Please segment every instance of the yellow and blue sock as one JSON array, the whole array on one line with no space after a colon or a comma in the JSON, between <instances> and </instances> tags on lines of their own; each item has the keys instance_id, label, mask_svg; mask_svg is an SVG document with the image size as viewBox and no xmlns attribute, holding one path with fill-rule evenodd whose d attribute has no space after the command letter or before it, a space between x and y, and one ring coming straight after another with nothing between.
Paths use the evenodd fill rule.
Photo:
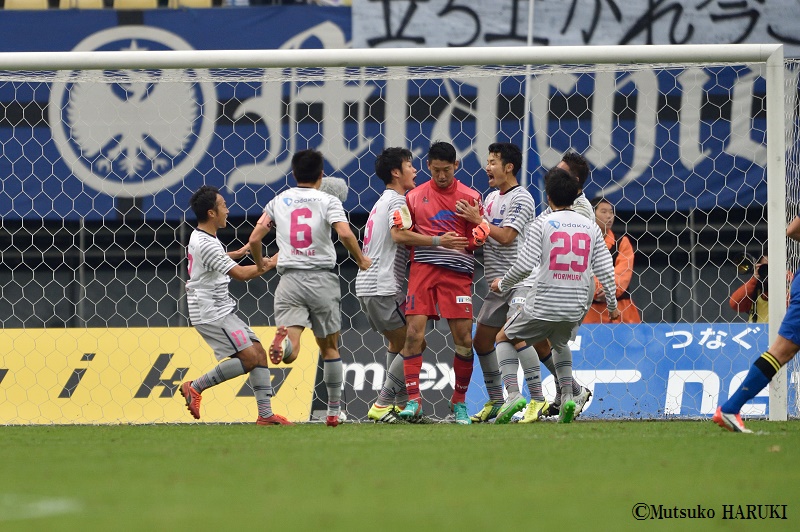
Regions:
<instances>
[{"instance_id":1,"label":"yellow and blue sock","mask_svg":"<svg viewBox=\"0 0 800 532\"><path fill-rule=\"evenodd\" d=\"M732 414L738 414L746 402L752 399L762 390L766 387L777 372L781 366L777 359L769 352L764 352L752 365L744 380L736 391L721 408L722 412Z\"/></svg>"}]
</instances>

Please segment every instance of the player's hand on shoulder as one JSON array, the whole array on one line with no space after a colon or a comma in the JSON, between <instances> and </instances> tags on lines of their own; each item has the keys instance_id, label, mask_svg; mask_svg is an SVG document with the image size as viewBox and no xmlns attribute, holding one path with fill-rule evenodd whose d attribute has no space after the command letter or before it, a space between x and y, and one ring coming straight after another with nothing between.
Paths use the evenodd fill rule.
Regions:
<instances>
[{"instance_id":1,"label":"player's hand on shoulder","mask_svg":"<svg viewBox=\"0 0 800 532\"><path fill-rule=\"evenodd\" d=\"M621 315L618 309L613 310L615 311L609 311L609 315L610 321L614 322L615 321L619 321L621 317Z\"/></svg>"},{"instance_id":2,"label":"player's hand on shoulder","mask_svg":"<svg viewBox=\"0 0 800 532\"><path fill-rule=\"evenodd\" d=\"M456 233L451 231L441 235L440 240L440 246L444 247L448 249L457 250L463 250L467 248L469 244L468 238L459 235Z\"/></svg>"},{"instance_id":3,"label":"player's hand on shoulder","mask_svg":"<svg viewBox=\"0 0 800 532\"><path fill-rule=\"evenodd\" d=\"M490 288L492 292L500 293L501 292L500 287L501 278L495 278L491 283Z\"/></svg>"}]
</instances>

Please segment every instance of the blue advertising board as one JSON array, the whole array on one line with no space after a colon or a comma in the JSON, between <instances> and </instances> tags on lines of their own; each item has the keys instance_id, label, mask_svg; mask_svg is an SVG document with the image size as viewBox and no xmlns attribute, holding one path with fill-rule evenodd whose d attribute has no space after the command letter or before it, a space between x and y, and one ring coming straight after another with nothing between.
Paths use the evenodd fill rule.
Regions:
<instances>
[{"instance_id":1,"label":"blue advertising board","mask_svg":"<svg viewBox=\"0 0 800 532\"><path fill-rule=\"evenodd\" d=\"M764 324L697 323L693 324L582 325L572 346L574 377L594 393L581 417L603 419L648 419L708 417L736 390L755 359L768 348L768 330ZM467 398L470 415L480 410L487 398L480 368L477 360ZM743 408L742 415L768 416L768 392L765 390ZM542 367L545 396L551 399L555 394L554 378ZM529 396L521 370L518 377L525 398ZM790 385L790 404L794 404L794 387ZM798 376L791 375L792 383Z\"/></svg>"}]
</instances>

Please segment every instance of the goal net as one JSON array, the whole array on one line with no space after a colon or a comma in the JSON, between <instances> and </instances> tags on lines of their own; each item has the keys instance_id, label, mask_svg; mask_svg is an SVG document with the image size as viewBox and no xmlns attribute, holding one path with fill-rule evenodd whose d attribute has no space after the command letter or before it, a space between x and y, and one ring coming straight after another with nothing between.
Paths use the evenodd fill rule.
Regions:
<instances>
[{"instance_id":1,"label":"goal net","mask_svg":"<svg viewBox=\"0 0 800 532\"><path fill-rule=\"evenodd\" d=\"M732 309L731 294L752 277L754 262L769 254L769 288L783 295L787 270L798 267L798 247L786 247L785 221L800 213L797 93L798 63L784 60L779 45L728 45L387 50L293 50L226 52L90 52L0 54L0 209L0 346L0 424L190 422L177 387L211 369L216 364L210 350L189 324L185 300L186 246L194 221L187 204L191 193L204 183L219 187L231 212L219 239L232 250L243 246L267 201L292 184L289 162L294 151L313 147L326 157L326 174L346 179L350 190L345 206L353 226L362 234L367 216L384 187L373 174L374 158L387 146L407 147L414 153L418 184L428 179L425 157L432 140L445 140L456 146L461 164L455 177L486 195L490 192L485 167L489 143L510 140L523 148L524 166L518 177L536 199L538 213L546 206L541 177L570 149L586 156L592 171L584 189L589 199L605 197L615 209L614 233L629 238L636 253L627 293L638 309L642 324L583 325L572 346L576 379L594 391L585 418L664 419L708 416L737 387L753 360L767 348L785 311L784 296L769 298L770 323L748 323L749 314ZM344 401L348 418L363 421L386 375L386 350L382 336L371 331L354 295L356 266L338 243L342 292ZM324 409L326 394L314 339L307 330L297 362L272 368L274 410L296 421L315 420ZM446 419L453 385L453 344L445 321L430 322L420 384L429 415ZM260 279L229 284L240 314L266 344L274 335L273 300L278 275L269 273ZM252 422L257 414L252 391L242 378L204 391L203 422ZM797 365L791 365L766 396L759 397L742 413L779 419L797 415ZM487 396L477 362L467 399L471 414L481 408ZM488 291L478 250L473 300L476 316ZM543 370L546 396L554 393L553 379ZM278 250L268 236L267 252Z\"/></svg>"}]
</instances>

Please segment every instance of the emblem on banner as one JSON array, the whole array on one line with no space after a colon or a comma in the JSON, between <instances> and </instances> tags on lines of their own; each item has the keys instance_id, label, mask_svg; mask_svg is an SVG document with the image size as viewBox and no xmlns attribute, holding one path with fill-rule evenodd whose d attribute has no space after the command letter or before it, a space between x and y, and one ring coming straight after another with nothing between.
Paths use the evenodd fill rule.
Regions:
<instances>
[{"instance_id":1,"label":"emblem on banner","mask_svg":"<svg viewBox=\"0 0 800 532\"><path fill-rule=\"evenodd\" d=\"M90 73L74 71L65 80L53 84L49 105L49 119L54 140L64 161L77 178L94 189L110 195L135 197L155 194L181 181L205 155L212 136L217 113L215 85L209 81L185 81L201 73L190 70L179 72L180 82L163 82L165 71L153 70L107 70ZM123 26L102 31L89 36L76 46L75 50L186 50L191 48L183 39L165 30L144 26Z\"/></svg>"}]
</instances>

